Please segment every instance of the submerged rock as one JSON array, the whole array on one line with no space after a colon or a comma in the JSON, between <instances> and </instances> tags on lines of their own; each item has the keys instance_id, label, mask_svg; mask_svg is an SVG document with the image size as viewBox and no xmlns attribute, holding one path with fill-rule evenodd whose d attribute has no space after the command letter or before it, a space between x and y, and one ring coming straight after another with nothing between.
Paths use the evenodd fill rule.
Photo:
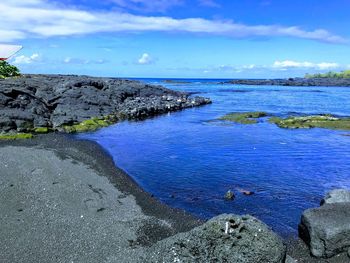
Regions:
<instances>
[{"instance_id":1,"label":"submerged rock","mask_svg":"<svg viewBox=\"0 0 350 263\"><path fill-rule=\"evenodd\" d=\"M242 124L253 124L257 123L257 119L260 118L268 116L268 114L264 112L245 112L243 113L231 113L227 114L224 116L219 118L219 120L230 121Z\"/></svg>"},{"instance_id":2,"label":"submerged rock","mask_svg":"<svg viewBox=\"0 0 350 263\"><path fill-rule=\"evenodd\" d=\"M309 209L303 212L299 226L299 236L309 245L312 256L319 257L328 258L342 252L346 252L350 247L350 202L345 201L344 195L340 195L343 191L331 191L324 199L322 207Z\"/></svg>"},{"instance_id":3,"label":"submerged rock","mask_svg":"<svg viewBox=\"0 0 350 263\"><path fill-rule=\"evenodd\" d=\"M234 193L230 190L228 190L225 195L225 199L228 200L232 201L233 199L234 201L235 197Z\"/></svg>"},{"instance_id":4,"label":"submerged rock","mask_svg":"<svg viewBox=\"0 0 350 263\"><path fill-rule=\"evenodd\" d=\"M294 129L303 129L318 128L322 128L338 130L350 130L350 117L342 118L327 114L324 115L320 115L300 116L290 116L286 118L272 117L269 120L270 123L276 124L279 128Z\"/></svg>"},{"instance_id":5,"label":"submerged rock","mask_svg":"<svg viewBox=\"0 0 350 263\"><path fill-rule=\"evenodd\" d=\"M154 246L154 251L150 257L149 262L182 262L186 263L197 262L229 262L252 263L262 262L277 263L284 263L286 255L286 247L280 238L263 223L257 219L251 216L240 216L229 214L224 214L210 220L206 223L188 232L179 234L161 241Z\"/></svg>"}]
</instances>

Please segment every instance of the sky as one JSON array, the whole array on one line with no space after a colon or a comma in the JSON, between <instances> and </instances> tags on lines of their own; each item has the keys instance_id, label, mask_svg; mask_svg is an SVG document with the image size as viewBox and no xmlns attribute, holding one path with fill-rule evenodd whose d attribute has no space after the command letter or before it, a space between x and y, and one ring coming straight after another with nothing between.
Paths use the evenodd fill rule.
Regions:
<instances>
[{"instance_id":1,"label":"sky","mask_svg":"<svg viewBox=\"0 0 350 263\"><path fill-rule=\"evenodd\" d=\"M335 71L350 69L350 0L210 0L60 0L0 0L0 43L17 44L25 46L20 52L9 60L25 73L80 74L98 76L147 78L277 78L302 76L307 73Z\"/></svg>"}]
</instances>

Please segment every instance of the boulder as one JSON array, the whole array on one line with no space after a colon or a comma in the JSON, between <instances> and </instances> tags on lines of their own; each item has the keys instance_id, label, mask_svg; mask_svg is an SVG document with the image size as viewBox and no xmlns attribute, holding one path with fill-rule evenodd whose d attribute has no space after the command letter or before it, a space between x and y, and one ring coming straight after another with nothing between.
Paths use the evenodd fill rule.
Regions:
<instances>
[{"instance_id":1,"label":"boulder","mask_svg":"<svg viewBox=\"0 0 350 263\"><path fill-rule=\"evenodd\" d=\"M321 204L322 205L324 204L339 203L349 202L350 204L350 191L349 191L345 189L335 189L326 194L326 196L322 199Z\"/></svg>"},{"instance_id":2,"label":"boulder","mask_svg":"<svg viewBox=\"0 0 350 263\"><path fill-rule=\"evenodd\" d=\"M343 203L327 203L318 208L309 209L303 212L300 225L299 223L299 236L309 245L312 256L319 257L328 258L342 252L347 251L350 247L350 203L341 202Z\"/></svg>"},{"instance_id":3,"label":"boulder","mask_svg":"<svg viewBox=\"0 0 350 263\"><path fill-rule=\"evenodd\" d=\"M181 233L161 241L154 246L154 251L150 256L149 262L184 262L188 263L195 262L234 262L247 263L268 262L270 263L285 262L286 254L286 247L283 243L280 237L273 232L263 223L257 219L251 216L240 216L229 214L225 214L214 218L202 225L186 233Z\"/></svg>"}]
</instances>

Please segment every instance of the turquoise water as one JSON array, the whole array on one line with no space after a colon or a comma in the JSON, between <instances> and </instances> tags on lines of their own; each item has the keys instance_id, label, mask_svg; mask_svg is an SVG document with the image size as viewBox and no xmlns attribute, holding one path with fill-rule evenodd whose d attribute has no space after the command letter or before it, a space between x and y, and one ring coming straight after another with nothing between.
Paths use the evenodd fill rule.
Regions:
<instances>
[{"instance_id":1,"label":"turquoise water","mask_svg":"<svg viewBox=\"0 0 350 263\"><path fill-rule=\"evenodd\" d=\"M207 218L223 213L251 214L262 220L283 236L295 235L302 211L308 208L318 206L320 200L327 191L341 187L350 188L350 137L342 136L350 132L321 129L301 130L293 130L281 129L263 119L259 124L245 125L221 122L213 120L229 112L264 111L272 114L283 115L290 113L330 113L343 116L350 115L350 88L255 86L219 85L214 81L192 80L190 84L161 84L172 89L199 93L198 95L210 97L214 104L165 115L139 122L124 122L105 128L93 133L82 134L77 137L93 140L102 145L113 157L116 164L132 176L140 186L163 202L171 206L184 209L202 218ZM236 195L235 201L225 201L223 197L230 188ZM256 192L251 196L246 196L240 193L239 188ZM159 80L148 79L147 82L160 84Z\"/></svg>"}]
</instances>

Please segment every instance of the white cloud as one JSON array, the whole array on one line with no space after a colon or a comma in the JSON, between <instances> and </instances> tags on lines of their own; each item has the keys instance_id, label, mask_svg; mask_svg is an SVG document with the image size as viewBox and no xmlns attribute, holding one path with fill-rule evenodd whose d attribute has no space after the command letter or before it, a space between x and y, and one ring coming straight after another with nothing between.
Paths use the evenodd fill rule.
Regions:
<instances>
[{"instance_id":1,"label":"white cloud","mask_svg":"<svg viewBox=\"0 0 350 263\"><path fill-rule=\"evenodd\" d=\"M331 62L323 62L317 63L305 61L301 62L290 60L286 60L284 61L276 61L270 65L258 65L254 64L240 65L224 65L209 67L200 70L203 72L223 72L230 73L251 72L255 72L278 71L289 71L293 70L304 71L306 72L311 70L317 72L333 70L342 70L350 67L350 65L342 65L337 63Z\"/></svg>"},{"instance_id":2,"label":"white cloud","mask_svg":"<svg viewBox=\"0 0 350 263\"><path fill-rule=\"evenodd\" d=\"M143 65L151 64L153 61L151 57L148 53L144 53L140 58L139 57L138 64Z\"/></svg>"},{"instance_id":3,"label":"white cloud","mask_svg":"<svg viewBox=\"0 0 350 263\"><path fill-rule=\"evenodd\" d=\"M306 62L301 62L289 60L284 60L286 61L275 61L272 67L278 69L284 70L294 68L313 69L323 70L327 70L339 68L341 66L337 63L330 63L326 62L316 63L310 62L304 61Z\"/></svg>"},{"instance_id":4,"label":"white cloud","mask_svg":"<svg viewBox=\"0 0 350 263\"><path fill-rule=\"evenodd\" d=\"M30 56L27 56L23 55L14 57L13 62L13 63L18 65L23 64L30 64L39 60L40 57L39 54L35 53Z\"/></svg>"},{"instance_id":5,"label":"white cloud","mask_svg":"<svg viewBox=\"0 0 350 263\"><path fill-rule=\"evenodd\" d=\"M251 65L245 65L241 67L244 69L254 69L258 67L254 64L249 64Z\"/></svg>"},{"instance_id":6,"label":"white cloud","mask_svg":"<svg viewBox=\"0 0 350 263\"><path fill-rule=\"evenodd\" d=\"M68 36L90 34L105 32L147 32L151 31L164 32L179 32L196 33L228 36L233 38L256 37L291 37L331 43L344 43L348 41L343 38L333 34L323 29L316 29L311 31L307 31L295 26L288 27L276 25L247 25L231 21L211 20L199 18L194 18L178 19L170 17L160 16L147 16L135 15L118 11L88 11L71 7L64 7L41 0L1 0L0 5L0 10L7 10L0 15L0 41L7 42L11 42L31 37L47 37ZM135 3L145 3L154 1L134 0ZM115 0L122 3L122 0Z\"/></svg>"},{"instance_id":7,"label":"white cloud","mask_svg":"<svg viewBox=\"0 0 350 263\"><path fill-rule=\"evenodd\" d=\"M184 4L183 0L109 0L109 2L112 2L120 6L120 7L139 11L150 12L156 11L159 12L164 12L170 8L176 6L182 5Z\"/></svg>"},{"instance_id":8,"label":"white cloud","mask_svg":"<svg viewBox=\"0 0 350 263\"><path fill-rule=\"evenodd\" d=\"M81 65L96 64L104 64L108 62L107 60L101 59L93 60L77 58L67 57L63 59L63 63L68 64L77 64Z\"/></svg>"}]
</instances>

